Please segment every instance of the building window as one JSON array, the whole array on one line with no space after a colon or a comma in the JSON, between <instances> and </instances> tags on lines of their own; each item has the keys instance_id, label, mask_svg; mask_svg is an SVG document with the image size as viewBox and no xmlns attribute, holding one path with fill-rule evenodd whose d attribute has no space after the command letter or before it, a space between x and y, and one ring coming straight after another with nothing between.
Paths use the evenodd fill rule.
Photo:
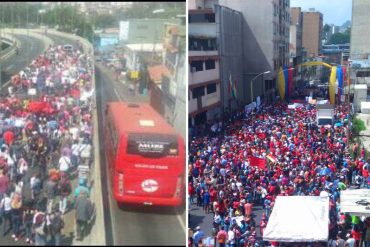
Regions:
<instances>
[{"instance_id":1,"label":"building window","mask_svg":"<svg viewBox=\"0 0 370 247\"><path fill-rule=\"evenodd\" d=\"M189 23L215 23L215 14L213 13L206 13L208 14L201 13L203 14L190 14L189 17Z\"/></svg>"},{"instance_id":2,"label":"building window","mask_svg":"<svg viewBox=\"0 0 370 247\"><path fill-rule=\"evenodd\" d=\"M213 51L217 50L217 47L216 38L204 39L199 38L189 37L189 50L194 51Z\"/></svg>"},{"instance_id":3,"label":"building window","mask_svg":"<svg viewBox=\"0 0 370 247\"><path fill-rule=\"evenodd\" d=\"M207 86L207 94L215 93L217 91L216 84L217 83L213 83L208 85Z\"/></svg>"},{"instance_id":4,"label":"building window","mask_svg":"<svg viewBox=\"0 0 370 247\"><path fill-rule=\"evenodd\" d=\"M203 61L192 61L191 64L191 72L203 71Z\"/></svg>"},{"instance_id":5,"label":"building window","mask_svg":"<svg viewBox=\"0 0 370 247\"><path fill-rule=\"evenodd\" d=\"M215 69L215 60L207 60L205 61L206 69L206 70L210 70Z\"/></svg>"},{"instance_id":6,"label":"building window","mask_svg":"<svg viewBox=\"0 0 370 247\"><path fill-rule=\"evenodd\" d=\"M206 88L203 86L195 88L192 91L193 99L197 99L196 98L204 96L205 94L204 89Z\"/></svg>"}]
</instances>

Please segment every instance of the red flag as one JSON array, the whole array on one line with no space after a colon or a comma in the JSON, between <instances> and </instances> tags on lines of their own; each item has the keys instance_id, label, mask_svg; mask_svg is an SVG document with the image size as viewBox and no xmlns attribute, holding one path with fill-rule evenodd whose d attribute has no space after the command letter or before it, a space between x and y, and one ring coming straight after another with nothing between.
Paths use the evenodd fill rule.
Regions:
<instances>
[{"instance_id":1,"label":"red flag","mask_svg":"<svg viewBox=\"0 0 370 247\"><path fill-rule=\"evenodd\" d=\"M266 164L266 159L262 158L258 158L258 157L251 156L250 159L250 164L253 166L257 166L259 168L264 169Z\"/></svg>"},{"instance_id":2,"label":"red flag","mask_svg":"<svg viewBox=\"0 0 370 247\"><path fill-rule=\"evenodd\" d=\"M264 133L258 133L257 136L259 139L265 139L266 138L266 134Z\"/></svg>"}]
</instances>

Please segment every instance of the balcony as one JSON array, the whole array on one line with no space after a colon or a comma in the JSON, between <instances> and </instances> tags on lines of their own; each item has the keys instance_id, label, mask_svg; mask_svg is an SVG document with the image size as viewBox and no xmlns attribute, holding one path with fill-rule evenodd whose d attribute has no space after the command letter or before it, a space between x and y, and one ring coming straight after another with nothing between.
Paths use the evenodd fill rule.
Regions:
<instances>
[{"instance_id":1,"label":"balcony","mask_svg":"<svg viewBox=\"0 0 370 247\"><path fill-rule=\"evenodd\" d=\"M204 82L211 81L219 79L219 71L218 64L216 64L216 68L211 70L206 70L194 72L191 72L191 68L189 66L189 72L188 76L189 84L190 85L198 84Z\"/></svg>"},{"instance_id":2,"label":"balcony","mask_svg":"<svg viewBox=\"0 0 370 247\"><path fill-rule=\"evenodd\" d=\"M219 90L214 93L203 96L198 99L199 98L191 99L189 102L189 113L200 111L205 108L220 102L220 92Z\"/></svg>"},{"instance_id":3,"label":"balcony","mask_svg":"<svg viewBox=\"0 0 370 247\"><path fill-rule=\"evenodd\" d=\"M216 50L206 51L208 50L196 50L198 51L189 50L188 53L189 57L194 56L218 56L218 51Z\"/></svg>"},{"instance_id":4,"label":"balcony","mask_svg":"<svg viewBox=\"0 0 370 247\"><path fill-rule=\"evenodd\" d=\"M217 30L216 23L189 23L189 36L193 36L195 37L199 36L206 37L216 37L217 35Z\"/></svg>"}]
</instances>

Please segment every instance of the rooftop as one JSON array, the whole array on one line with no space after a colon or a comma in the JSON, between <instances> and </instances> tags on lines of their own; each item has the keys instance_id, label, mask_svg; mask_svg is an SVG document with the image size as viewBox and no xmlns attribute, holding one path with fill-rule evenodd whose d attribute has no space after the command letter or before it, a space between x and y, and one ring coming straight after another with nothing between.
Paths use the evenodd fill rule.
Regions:
<instances>
[{"instance_id":1,"label":"rooftop","mask_svg":"<svg viewBox=\"0 0 370 247\"><path fill-rule=\"evenodd\" d=\"M169 73L169 71L167 67L163 65L158 65L154 66L148 67L148 71L150 79L155 83L157 84L161 83L162 75L168 75Z\"/></svg>"}]
</instances>

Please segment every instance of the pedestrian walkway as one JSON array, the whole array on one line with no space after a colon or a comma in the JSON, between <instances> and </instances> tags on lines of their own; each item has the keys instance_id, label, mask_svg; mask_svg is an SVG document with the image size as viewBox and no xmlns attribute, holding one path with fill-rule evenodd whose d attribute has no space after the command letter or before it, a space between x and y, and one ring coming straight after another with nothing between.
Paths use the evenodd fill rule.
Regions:
<instances>
[{"instance_id":1,"label":"pedestrian walkway","mask_svg":"<svg viewBox=\"0 0 370 247\"><path fill-rule=\"evenodd\" d=\"M49 46L46 52L33 60L30 65L12 77L11 83L13 90L9 90L9 96L0 99L0 207L8 212L3 218L3 234L10 234L16 243L35 243L41 245L71 245L75 236L75 212L73 208L81 195L76 192L83 187L92 187L94 182L90 178L89 171L93 168L92 143L92 126L91 103L93 93L91 61L79 50L67 51L61 46L55 47ZM64 225L58 222L59 211ZM84 235L90 234L87 229Z\"/></svg>"}]
</instances>

